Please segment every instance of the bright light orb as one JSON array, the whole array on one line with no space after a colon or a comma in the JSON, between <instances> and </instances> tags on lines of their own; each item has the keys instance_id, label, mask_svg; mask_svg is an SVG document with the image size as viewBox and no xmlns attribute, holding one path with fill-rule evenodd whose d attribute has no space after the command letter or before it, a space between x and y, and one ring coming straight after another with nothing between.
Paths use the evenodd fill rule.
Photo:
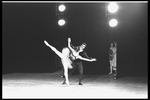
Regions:
<instances>
[{"instance_id":1,"label":"bright light orb","mask_svg":"<svg viewBox=\"0 0 150 100\"><path fill-rule=\"evenodd\" d=\"M118 8L118 5L114 2L110 2L112 3L109 3L108 7L108 11L111 13L113 13L117 12Z\"/></svg>"},{"instance_id":2,"label":"bright light orb","mask_svg":"<svg viewBox=\"0 0 150 100\"><path fill-rule=\"evenodd\" d=\"M58 22L59 25L62 26L65 24L65 20L64 19L60 19Z\"/></svg>"},{"instance_id":3,"label":"bright light orb","mask_svg":"<svg viewBox=\"0 0 150 100\"><path fill-rule=\"evenodd\" d=\"M58 8L60 12L63 12L66 8L63 4L61 6L60 4Z\"/></svg>"},{"instance_id":4,"label":"bright light orb","mask_svg":"<svg viewBox=\"0 0 150 100\"><path fill-rule=\"evenodd\" d=\"M116 19L112 19L109 21L109 25L112 27L113 27L117 26L118 22Z\"/></svg>"}]
</instances>

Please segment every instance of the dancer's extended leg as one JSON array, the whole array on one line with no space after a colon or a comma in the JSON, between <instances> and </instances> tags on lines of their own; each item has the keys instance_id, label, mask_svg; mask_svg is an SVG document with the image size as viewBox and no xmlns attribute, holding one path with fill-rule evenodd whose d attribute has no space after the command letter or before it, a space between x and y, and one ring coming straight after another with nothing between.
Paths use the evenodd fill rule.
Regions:
<instances>
[{"instance_id":1,"label":"dancer's extended leg","mask_svg":"<svg viewBox=\"0 0 150 100\"><path fill-rule=\"evenodd\" d=\"M63 58L63 54L54 47L51 45L45 40L44 42L47 46L51 48L53 52L54 51L60 58Z\"/></svg>"}]
</instances>

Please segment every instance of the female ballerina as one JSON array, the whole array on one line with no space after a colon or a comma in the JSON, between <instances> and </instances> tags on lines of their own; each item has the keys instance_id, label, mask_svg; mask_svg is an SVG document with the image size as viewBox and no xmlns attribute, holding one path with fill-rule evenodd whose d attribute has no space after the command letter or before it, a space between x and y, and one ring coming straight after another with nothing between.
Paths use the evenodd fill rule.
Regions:
<instances>
[{"instance_id":1,"label":"female ballerina","mask_svg":"<svg viewBox=\"0 0 150 100\"><path fill-rule=\"evenodd\" d=\"M67 81L65 81L69 87L68 73L68 69L72 69L73 68L71 64L72 64L72 62L69 58L70 53L69 55L70 52L68 48L66 47L62 49L62 52L58 51L56 48L51 45L45 40L44 41L44 42L47 46L51 48L53 52L54 51L61 59L61 60L64 70L65 80Z\"/></svg>"}]
</instances>

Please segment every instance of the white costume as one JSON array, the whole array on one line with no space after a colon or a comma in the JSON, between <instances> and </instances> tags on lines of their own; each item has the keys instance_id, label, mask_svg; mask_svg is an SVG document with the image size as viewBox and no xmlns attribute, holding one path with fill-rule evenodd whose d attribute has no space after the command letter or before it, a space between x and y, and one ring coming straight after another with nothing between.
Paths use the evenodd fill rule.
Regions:
<instances>
[{"instance_id":1,"label":"white costume","mask_svg":"<svg viewBox=\"0 0 150 100\"><path fill-rule=\"evenodd\" d=\"M112 50L112 55L111 53L112 59L110 59L110 73L108 74L111 74L113 69L114 70L116 71L117 69L116 70L117 64L117 44L114 45L116 46L112 46L111 45L110 50Z\"/></svg>"},{"instance_id":2,"label":"white costume","mask_svg":"<svg viewBox=\"0 0 150 100\"><path fill-rule=\"evenodd\" d=\"M68 73L68 69L72 69L73 68L71 64L72 64L72 62L69 58L70 54L70 52L69 48L66 47L62 49L62 52L59 51L54 47L47 43L49 42L45 41L43 42L54 51L61 59L62 65L63 63L64 71L65 79L68 86L69 86Z\"/></svg>"},{"instance_id":3,"label":"white costume","mask_svg":"<svg viewBox=\"0 0 150 100\"><path fill-rule=\"evenodd\" d=\"M116 56L117 58L117 52L116 54L117 48L115 47L112 48L113 54L113 58L111 62L113 63L111 63L113 67L116 67L116 62L117 60Z\"/></svg>"}]
</instances>

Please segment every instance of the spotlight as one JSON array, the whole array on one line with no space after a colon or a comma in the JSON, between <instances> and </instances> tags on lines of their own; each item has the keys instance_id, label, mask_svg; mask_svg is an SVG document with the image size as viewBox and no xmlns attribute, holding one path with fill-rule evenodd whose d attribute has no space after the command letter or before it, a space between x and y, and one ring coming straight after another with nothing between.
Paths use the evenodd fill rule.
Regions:
<instances>
[{"instance_id":1,"label":"spotlight","mask_svg":"<svg viewBox=\"0 0 150 100\"><path fill-rule=\"evenodd\" d=\"M108 6L108 10L110 13L114 13L117 12L118 8L118 5L114 2L110 2Z\"/></svg>"},{"instance_id":2,"label":"spotlight","mask_svg":"<svg viewBox=\"0 0 150 100\"><path fill-rule=\"evenodd\" d=\"M113 27L117 26L118 22L116 19L112 19L109 21L109 25L112 27Z\"/></svg>"},{"instance_id":3,"label":"spotlight","mask_svg":"<svg viewBox=\"0 0 150 100\"><path fill-rule=\"evenodd\" d=\"M58 22L59 25L62 26L66 23L64 19L60 19Z\"/></svg>"},{"instance_id":4,"label":"spotlight","mask_svg":"<svg viewBox=\"0 0 150 100\"><path fill-rule=\"evenodd\" d=\"M61 4L61 6L60 4L58 8L60 12L62 12L66 9L65 5Z\"/></svg>"}]
</instances>

